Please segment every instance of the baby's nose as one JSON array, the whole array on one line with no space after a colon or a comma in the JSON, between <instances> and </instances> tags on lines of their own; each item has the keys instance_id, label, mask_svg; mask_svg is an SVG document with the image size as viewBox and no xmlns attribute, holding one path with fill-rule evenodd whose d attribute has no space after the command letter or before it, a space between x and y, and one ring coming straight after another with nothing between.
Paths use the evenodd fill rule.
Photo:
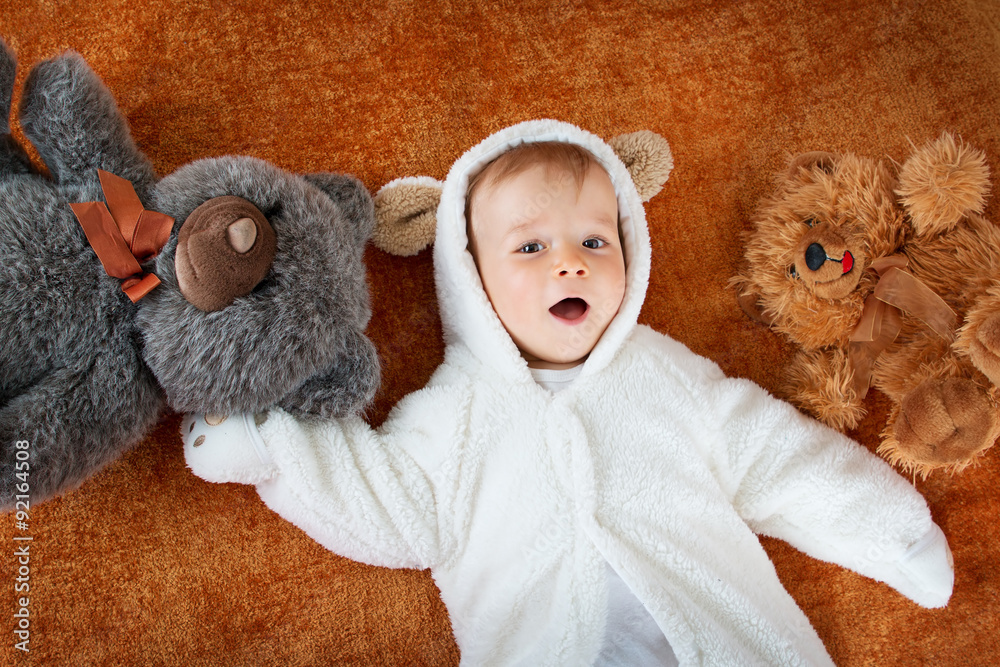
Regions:
<instances>
[{"instance_id":1,"label":"baby's nose","mask_svg":"<svg viewBox=\"0 0 1000 667\"><path fill-rule=\"evenodd\" d=\"M589 270L585 262L579 253L569 252L563 252L554 267L558 276L563 277L568 277L572 276L581 277L585 277L589 274Z\"/></svg>"}]
</instances>

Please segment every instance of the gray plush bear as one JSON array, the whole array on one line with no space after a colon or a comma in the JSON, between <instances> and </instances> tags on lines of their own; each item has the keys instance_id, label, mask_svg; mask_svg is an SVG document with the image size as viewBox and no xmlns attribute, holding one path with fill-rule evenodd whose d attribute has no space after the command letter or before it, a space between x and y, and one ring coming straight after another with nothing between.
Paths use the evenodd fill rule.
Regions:
<instances>
[{"instance_id":1,"label":"gray plush bear","mask_svg":"<svg viewBox=\"0 0 1000 667\"><path fill-rule=\"evenodd\" d=\"M47 167L50 177L37 173L22 147L11 137L9 121L16 63L8 47L0 41L0 446L0 509L12 509L17 499L39 502L71 489L141 440L168 405L176 411L223 414L260 411L275 404L297 415L325 418L356 412L372 399L380 380L377 352L363 333L371 313L362 252L374 226L372 200L364 187L352 177L334 174L293 175L252 157L226 157L195 161L160 179L136 145L110 92L78 54L68 53L39 64L28 75L21 102L20 124Z\"/></svg>"}]
</instances>

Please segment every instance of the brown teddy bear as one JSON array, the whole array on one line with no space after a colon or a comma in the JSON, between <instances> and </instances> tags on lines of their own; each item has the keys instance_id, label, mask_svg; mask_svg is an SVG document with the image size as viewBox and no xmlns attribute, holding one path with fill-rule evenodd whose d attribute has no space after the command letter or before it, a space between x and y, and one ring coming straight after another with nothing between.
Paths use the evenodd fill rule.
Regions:
<instances>
[{"instance_id":1,"label":"brown teddy bear","mask_svg":"<svg viewBox=\"0 0 1000 667\"><path fill-rule=\"evenodd\" d=\"M1000 230L981 216L989 189L989 171L983 154L946 134L914 152L898 170L884 161L818 152L799 155L778 179L776 192L758 206L747 241L744 267L734 279L744 311L785 335L800 348L787 372L783 393L796 405L839 430L856 427L865 413L863 402L870 385L884 392L893 403L878 451L901 469L926 475L934 469L960 470L993 444L1000 432Z\"/></svg>"}]
</instances>

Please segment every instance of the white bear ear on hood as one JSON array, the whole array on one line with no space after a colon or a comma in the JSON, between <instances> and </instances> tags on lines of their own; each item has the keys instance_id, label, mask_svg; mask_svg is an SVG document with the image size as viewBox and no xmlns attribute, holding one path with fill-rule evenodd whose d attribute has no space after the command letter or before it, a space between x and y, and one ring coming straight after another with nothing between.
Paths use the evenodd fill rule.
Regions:
<instances>
[{"instance_id":1,"label":"white bear ear on hood","mask_svg":"<svg viewBox=\"0 0 1000 667\"><path fill-rule=\"evenodd\" d=\"M376 224L372 236L373 243L382 250L391 254L405 256L417 254L434 240L436 225L436 211L440 201L443 183L429 177L407 177L394 180L382 187L374 198Z\"/></svg>"},{"instance_id":2,"label":"white bear ear on hood","mask_svg":"<svg viewBox=\"0 0 1000 667\"><path fill-rule=\"evenodd\" d=\"M626 167L643 202L648 201L661 190L673 168L673 158L668 142L658 134L647 130L620 135L607 142Z\"/></svg>"}]
</instances>

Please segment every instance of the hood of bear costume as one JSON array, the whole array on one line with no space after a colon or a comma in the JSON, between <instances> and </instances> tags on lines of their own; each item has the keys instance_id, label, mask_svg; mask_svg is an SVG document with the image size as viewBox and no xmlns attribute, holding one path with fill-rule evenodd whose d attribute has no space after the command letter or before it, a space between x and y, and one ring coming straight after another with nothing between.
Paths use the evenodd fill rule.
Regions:
<instances>
[{"instance_id":1,"label":"hood of bear costume","mask_svg":"<svg viewBox=\"0 0 1000 667\"><path fill-rule=\"evenodd\" d=\"M436 217L437 222L434 244L434 264L437 291L446 344L459 342L471 350L482 362L508 378L531 380L527 364L495 312L484 289L473 257L468 247L466 216L466 197L470 179L501 154L521 143L555 141L576 144L589 151L608 174L617 194L620 229L626 265L626 289L620 309L585 362L580 377L597 372L609 362L635 327L644 300L649 278L651 259L650 240L641 198L629 172L610 145L598 137L571 124L553 120L534 120L511 126L490 136L469 150L454 163L444 183Z\"/></svg>"}]
</instances>

